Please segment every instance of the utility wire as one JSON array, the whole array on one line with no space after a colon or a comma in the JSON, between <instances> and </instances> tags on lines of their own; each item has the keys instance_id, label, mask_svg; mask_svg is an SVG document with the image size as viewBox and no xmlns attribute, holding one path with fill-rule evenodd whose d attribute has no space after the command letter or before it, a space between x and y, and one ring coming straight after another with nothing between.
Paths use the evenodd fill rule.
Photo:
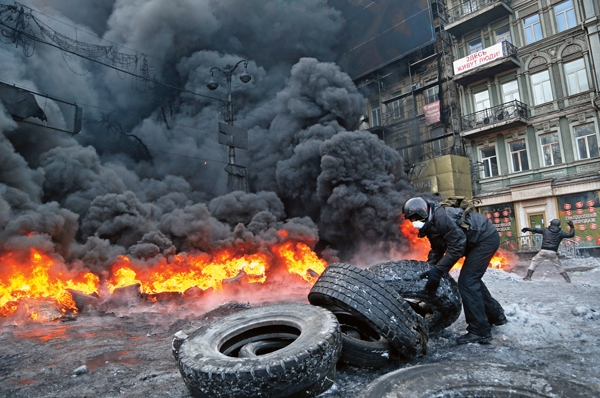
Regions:
<instances>
[{"instance_id":1,"label":"utility wire","mask_svg":"<svg viewBox=\"0 0 600 398\"><path fill-rule=\"evenodd\" d=\"M106 39L100 37L96 34L92 32L89 32L85 30L53 17L49 15L43 13L38 10L35 10L36 13L44 16L50 19L76 30L97 38L100 40L110 43L114 46L118 46L135 52L142 53L142 52L119 44ZM145 53L144 54L159 61L163 62L164 60L158 57ZM21 4L16 2L15 2L17 4Z\"/></svg>"},{"instance_id":2,"label":"utility wire","mask_svg":"<svg viewBox=\"0 0 600 398\"><path fill-rule=\"evenodd\" d=\"M222 99L197 93L192 91L160 82L148 77L140 75L134 73L94 59L64 48L60 46L41 39L34 35L15 28L0 21L0 25L8 28L15 32L20 34L34 41L42 43L58 49L64 52L69 53L110 68L120 72L128 74L137 78L141 79L172 89L221 102L228 102ZM169 152L156 150L153 149L152 152L161 153L204 161L205 163L209 161L224 164L228 164L228 162L205 158L201 158L192 156L177 154ZM208 130L195 127L176 124L172 124L175 126L192 129L209 133L213 133L213 131ZM78 28L44 14L36 10L36 12L49 18L78 30ZM107 109L89 104L78 103L81 105L108 111ZM82 30L83 32L97 37L97 35Z\"/></svg>"},{"instance_id":3,"label":"utility wire","mask_svg":"<svg viewBox=\"0 0 600 398\"><path fill-rule=\"evenodd\" d=\"M229 164L229 162L222 161L211 159L192 156L187 155L177 154L169 152L152 149L150 152L157 153L161 153L175 156L187 158L200 160L206 162L204 163L213 162L224 164Z\"/></svg>"},{"instance_id":4,"label":"utility wire","mask_svg":"<svg viewBox=\"0 0 600 398\"><path fill-rule=\"evenodd\" d=\"M170 155L194 159L196 159L207 162L215 162L225 164L229 164L226 162L208 158L203 158L163 151L153 149L149 150L150 152L157 153L162 153ZM170 125L186 128L200 131L210 133L215 133L215 131L200 128L196 127L183 125L175 123L173 123ZM24 86L17 85L0 79L0 82L9 85L23 89L39 95L44 95L35 91ZM24 123L42 127L72 135L60 129L55 128L41 125L37 123L33 123L26 120L22 120L21 123ZM97 109L109 112L112 110L110 110L99 106L83 103L78 102L77 104L83 106ZM55 99L66 102L72 102L63 99L55 98Z\"/></svg>"},{"instance_id":5,"label":"utility wire","mask_svg":"<svg viewBox=\"0 0 600 398\"><path fill-rule=\"evenodd\" d=\"M22 30L13 27L3 22L0 22L0 26L3 26L32 40L58 49L65 52L78 56L82 58L99 64L140 79L145 80L164 87L188 93L196 96L218 101L223 103L227 103L226 100L194 92L190 90L163 83L151 78L145 76L139 75L124 69L118 68L114 66L86 56L41 39L34 35Z\"/></svg>"}]
</instances>

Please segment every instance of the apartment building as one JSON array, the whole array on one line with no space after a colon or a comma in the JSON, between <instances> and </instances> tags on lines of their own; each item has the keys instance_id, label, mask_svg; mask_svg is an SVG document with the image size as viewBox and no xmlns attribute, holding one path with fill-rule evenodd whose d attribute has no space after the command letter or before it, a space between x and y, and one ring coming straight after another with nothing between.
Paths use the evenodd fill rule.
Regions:
<instances>
[{"instance_id":1,"label":"apartment building","mask_svg":"<svg viewBox=\"0 0 600 398\"><path fill-rule=\"evenodd\" d=\"M472 196L472 188L469 159L465 157L465 151L460 133L460 107L457 86L453 80L453 39L449 33L443 29L445 10L444 2L435 0L430 4L433 28L435 32L435 41L379 69L360 79L355 80L360 90L369 98L364 127L377 135L389 145L399 151L403 158L407 175L417 190L425 192L434 192L446 197L455 195Z\"/></svg>"},{"instance_id":2,"label":"apartment building","mask_svg":"<svg viewBox=\"0 0 600 398\"><path fill-rule=\"evenodd\" d=\"M529 0L525 1L483 0L461 2L449 0L446 4L448 18L444 27L455 39L454 46L453 79L457 85L462 109L460 134L472 166L473 178L473 195L481 200L480 209L496 222L505 243L510 244L512 236L518 236L522 227L544 227L552 218L560 218L565 226L568 219L576 224L576 240L580 247L600 246L599 222L596 211L599 205L600 171L597 76L593 54L599 53L597 30L598 1L573 0Z\"/></svg>"},{"instance_id":3,"label":"apartment building","mask_svg":"<svg viewBox=\"0 0 600 398\"><path fill-rule=\"evenodd\" d=\"M427 184L415 174L433 168L424 164L439 156L457 155L462 166L467 159L471 195L480 201L479 210L487 215L498 228L503 244L514 250L522 227L544 227L551 219L572 220L576 227L575 239L581 248L600 247L600 220L597 215L600 186L599 116L600 98L598 94L600 55L599 25L600 2L596 0L448 0L432 3L436 24L437 40L431 51L438 67L421 50L407 57L408 81L412 81L411 94L402 103L414 112L397 121L400 105L393 105L406 93L402 79L395 83L404 88L394 95L395 85L386 81L380 86L385 94L372 96L369 106L369 128L404 155L409 176L418 187L447 196L451 191L439 189L448 178L437 175L437 184ZM430 95L436 95L440 102L440 119L433 123L425 122ZM455 170L464 176L464 168ZM464 191L455 188L454 195ZM404 131L399 126L403 123L407 126Z\"/></svg>"}]
</instances>

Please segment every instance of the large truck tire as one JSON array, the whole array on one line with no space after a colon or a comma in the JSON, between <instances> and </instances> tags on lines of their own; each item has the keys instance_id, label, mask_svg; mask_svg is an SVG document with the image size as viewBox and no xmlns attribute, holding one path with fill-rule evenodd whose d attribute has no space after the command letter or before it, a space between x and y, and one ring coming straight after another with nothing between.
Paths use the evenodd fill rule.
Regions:
<instances>
[{"instance_id":1,"label":"large truck tire","mask_svg":"<svg viewBox=\"0 0 600 398\"><path fill-rule=\"evenodd\" d=\"M425 290L426 279L420 279L421 274L432 268L426 261L407 260L390 261L374 265L366 269L383 280L401 296L405 298L414 310L423 317L427 322L430 334L438 333L455 322L459 318L462 308L462 302L456 281L449 275L445 275L442 279L435 295L429 295Z\"/></svg>"},{"instance_id":2,"label":"large truck tire","mask_svg":"<svg viewBox=\"0 0 600 398\"><path fill-rule=\"evenodd\" d=\"M388 373L372 381L356 398L428 398L437 397L441 398L478 397L513 398L517 397L538 398L583 398L600 396L599 386L559 377L543 375L529 369L495 363L447 362L415 366Z\"/></svg>"},{"instance_id":3,"label":"large truck tire","mask_svg":"<svg viewBox=\"0 0 600 398\"><path fill-rule=\"evenodd\" d=\"M193 397L249 397L253 396L272 397L310 397L305 392L331 374L341 354L342 344L340 326L335 316L328 310L314 306L298 304L282 304L248 309L211 322L192 333L182 344L178 353L180 374ZM253 336L269 336L264 339L283 338L290 335L296 336L295 340L281 349L255 357L245 358L237 357L242 346L234 350L229 349L234 346L238 346L243 341L250 343L254 342ZM223 353L230 352L230 356Z\"/></svg>"},{"instance_id":4,"label":"large truck tire","mask_svg":"<svg viewBox=\"0 0 600 398\"><path fill-rule=\"evenodd\" d=\"M341 263L335 263L329 265L315 283L308 296L309 302L314 305L339 307L343 310L352 314L375 330L389 342L403 356L410 358L426 354L428 337L427 325L423 318L414 311L407 302L382 280L372 273L349 264Z\"/></svg>"},{"instance_id":5,"label":"large truck tire","mask_svg":"<svg viewBox=\"0 0 600 398\"><path fill-rule=\"evenodd\" d=\"M389 360L393 348L389 342L375 330L352 314L332 306L329 310L333 312L340 324L342 335L342 352L340 361L351 366L362 368L378 368L386 365Z\"/></svg>"}]
</instances>

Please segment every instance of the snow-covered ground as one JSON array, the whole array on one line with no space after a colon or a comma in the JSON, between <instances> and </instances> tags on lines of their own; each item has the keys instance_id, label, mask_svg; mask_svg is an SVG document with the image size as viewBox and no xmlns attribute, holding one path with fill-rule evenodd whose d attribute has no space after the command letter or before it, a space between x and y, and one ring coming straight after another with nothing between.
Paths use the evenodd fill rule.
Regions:
<instances>
[{"instance_id":1,"label":"snow-covered ground","mask_svg":"<svg viewBox=\"0 0 600 398\"><path fill-rule=\"evenodd\" d=\"M489 269L485 274L484 281L491 293L503 306L509 322L505 325L492 328L493 340L490 345L472 344L457 346L454 339L466 331L464 314L452 325L439 335L430 337L427 356L412 360L408 363L398 360L376 371L346 367L339 370L337 386L322 395L326 397L352 397L364 388L365 382L395 369L434 362L453 361L468 361L507 364L533 369L539 373L569 378L600 385L600 258L582 257L562 261L572 280L572 284L567 284L550 262L543 262L533 275L531 282L521 280L530 262L522 260L512 272ZM456 280L459 274L452 272Z\"/></svg>"},{"instance_id":2,"label":"snow-covered ground","mask_svg":"<svg viewBox=\"0 0 600 398\"><path fill-rule=\"evenodd\" d=\"M171 341L174 333L185 326L198 321L206 322L208 318L181 309L159 312L158 306L137 306L115 313L83 315L73 322L16 325L4 324L0 329L0 397L46 397L65 398L89 396L102 397L190 397L171 353ZM563 261L574 283L567 284L550 263L544 262L534 274L531 282L522 281L528 262L520 262L512 272L489 270L483 278L491 293L504 306L509 323L493 329L493 342L489 345L472 344L457 346L454 340L467 329L463 315L440 335L430 336L427 355L407 362L396 358L380 370L362 369L339 364L335 386L321 396L328 398L352 398L377 377L396 369L435 362L456 361L507 364L533 369L538 373L575 379L587 383L600 384L600 258L578 258ZM208 321L244 307L233 305L214 312ZM296 301L306 303L306 296L298 294ZM85 364L88 372L75 374Z\"/></svg>"}]
</instances>

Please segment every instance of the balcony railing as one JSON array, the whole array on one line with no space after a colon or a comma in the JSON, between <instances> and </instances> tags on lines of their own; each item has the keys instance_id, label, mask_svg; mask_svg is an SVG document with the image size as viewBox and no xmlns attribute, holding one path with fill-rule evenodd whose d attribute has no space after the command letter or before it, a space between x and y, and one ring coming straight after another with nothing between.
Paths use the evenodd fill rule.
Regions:
<instances>
[{"instance_id":1,"label":"balcony railing","mask_svg":"<svg viewBox=\"0 0 600 398\"><path fill-rule=\"evenodd\" d=\"M502 249L514 252L519 252L538 251L541 249L542 239L542 234L532 234L530 235L522 235L505 241L501 246ZM578 255L579 243L572 239L563 239L560 244L558 249L558 253L569 257L573 257Z\"/></svg>"},{"instance_id":2,"label":"balcony railing","mask_svg":"<svg viewBox=\"0 0 600 398\"><path fill-rule=\"evenodd\" d=\"M468 0L470 1L463 2L457 6L452 8L448 12L448 25L459 20L468 15L476 12L491 4L502 2L506 2L503 0Z\"/></svg>"},{"instance_id":3,"label":"balcony railing","mask_svg":"<svg viewBox=\"0 0 600 398\"><path fill-rule=\"evenodd\" d=\"M470 130L492 124L511 120L512 119L528 119L528 109L527 105L517 100L514 100L497 106L489 108L467 115L461 117L462 129L463 131Z\"/></svg>"}]
</instances>

